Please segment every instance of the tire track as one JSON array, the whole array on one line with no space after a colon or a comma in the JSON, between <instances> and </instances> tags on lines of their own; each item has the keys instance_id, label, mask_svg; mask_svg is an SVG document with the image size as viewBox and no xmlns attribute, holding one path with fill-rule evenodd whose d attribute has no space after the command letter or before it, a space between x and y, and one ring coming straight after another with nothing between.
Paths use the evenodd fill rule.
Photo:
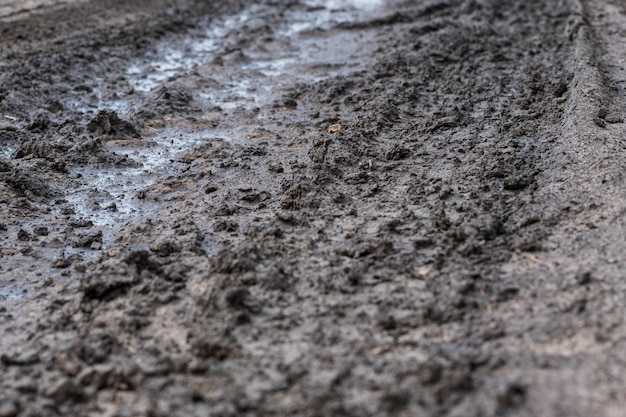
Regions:
<instances>
[{"instance_id":1,"label":"tire track","mask_svg":"<svg viewBox=\"0 0 626 417\"><path fill-rule=\"evenodd\" d=\"M522 318L508 321L508 329L525 335L520 341L505 348L513 358L533 358L530 362L551 363L546 369L526 364L518 368L519 379L529 386L525 411L529 415L556 416L621 415L626 401L622 392L625 358L623 345L626 329L621 318L626 314L626 298L621 290L626 253L622 238L626 233L626 178L626 128L623 122L624 106L623 64L625 19L623 6L614 1L569 1L570 14L566 33L573 43L571 52L564 65L572 74L567 89L563 125L549 150L539 163L544 173L538 181L540 186L533 198L544 206L556 208L554 220L548 228L541 250L529 253L518 253L502 266L503 276L527 283L523 297L499 309L494 317L526 315Z\"/></svg>"}]
</instances>

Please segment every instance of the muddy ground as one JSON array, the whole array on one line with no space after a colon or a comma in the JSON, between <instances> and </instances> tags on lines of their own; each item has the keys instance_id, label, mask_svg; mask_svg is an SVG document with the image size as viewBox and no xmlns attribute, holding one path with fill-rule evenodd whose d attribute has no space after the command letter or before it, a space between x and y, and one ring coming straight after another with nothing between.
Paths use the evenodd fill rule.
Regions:
<instances>
[{"instance_id":1,"label":"muddy ground","mask_svg":"<svg viewBox=\"0 0 626 417\"><path fill-rule=\"evenodd\" d=\"M0 417L73 415L78 416L623 416L626 405L626 147L625 104L626 8L620 0L421 0L282 0L210 2L196 0L4 1L0 10Z\"/></svg>"}]
</instances>

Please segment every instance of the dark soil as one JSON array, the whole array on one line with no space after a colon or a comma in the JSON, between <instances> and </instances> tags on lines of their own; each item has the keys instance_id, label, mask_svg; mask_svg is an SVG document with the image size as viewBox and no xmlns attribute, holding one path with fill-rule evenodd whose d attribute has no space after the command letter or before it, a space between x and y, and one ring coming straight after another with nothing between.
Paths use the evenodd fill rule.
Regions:
<instances>
[{"instance_id":1,"label":"dark soil","mask_svg":"<svg viewBox=\"0 0 626 417\"><path fill-rule=\"evenodd\" d=\"M282 0L210 2L196 0L74 1L38 0L0 4L0 417L43 416L621 416L626 408L626 146L625 105L626 7L618 0L561 0L552 2L477 0L376 1L358 0Z\"/></svg>"}]
</instances>

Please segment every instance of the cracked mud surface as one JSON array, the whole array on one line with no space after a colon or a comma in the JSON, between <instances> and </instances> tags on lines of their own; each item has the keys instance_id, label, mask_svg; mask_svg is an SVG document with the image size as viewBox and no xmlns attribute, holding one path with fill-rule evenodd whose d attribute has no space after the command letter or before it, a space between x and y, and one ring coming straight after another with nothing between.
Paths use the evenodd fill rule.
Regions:
<instances>
[{"instance_id":1,"label":"cracked mud surface","mask_svg":"<svg viewBox=\"0 0 626 417\"><path fill-rule=\"evenodd\" d=\"M519 0L428 0L424 1L298 0L207 2L188 0L39 1L0 3L0 416L286 416L555 416L624 415L626 279L626 129L624 122L626 76L626 10L619 0L566 0L537 4Z\"/></svg>"}]
</instances>

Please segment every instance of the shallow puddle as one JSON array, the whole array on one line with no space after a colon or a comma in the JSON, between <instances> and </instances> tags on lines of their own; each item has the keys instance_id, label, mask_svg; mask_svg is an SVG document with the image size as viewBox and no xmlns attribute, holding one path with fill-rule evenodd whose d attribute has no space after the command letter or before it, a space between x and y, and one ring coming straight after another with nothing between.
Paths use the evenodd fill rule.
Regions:
<instances>
[{"instance_id":1,"label":"shallow puddle","mask_svg":"<svg viewBox=\"0 0 626 417\"><path fill-rule=\"evenodd\" d=\"M214 139L209 137L205 131L191 132L176 128L166 128L154 135L133 143L124 142L112 143L106 145L109 150L119 155L125 155L130 159L138 163L138 167L108 167L100 169L74 167L70 172L79 177L84 186L76 189L65 198L76 206L77 214L92 221L95 226L110 226L124 222L133 216L145 211L147 204L138 200L138 192L151 185L175 163L177 155L193 147Z\"/></svg>"},{"instance_id":2,"label":"shallow puddle","mask_svg":"<svg viewBox=\"0 0 626 417\"><path fill-rule=\"evenodd\" d=\"M0 145L0 158L9 158L14 154L18 147L18 143L3 143L5 144Z\"/></svg>"},{"instance_id":3,"label":"shallow puddle","mask_svg":"<svg viewBox=\"0 0 626 417\"><path fill-rule=\"evenodd\" d=\"M365 65L363 59L351 59L374 35L361 31L358 35L349 31L329 30L338 24L371 17L382 4L377 0L336 0L327 2L311 1L286 10L277 18L275 9L267 6L254 5L236 15L210 20L204 30L193 29L186 37L161 41L152 52L128 66L124 73L127 83L137 92L126 99L104 99L100 88L93 93L101 98L99 109L115 110L123 117L135 107L147 93L177 79L199 83L194 90L194 98L203 108L220 108L226 118L235 111L271 107L286 89L300 83L311 84L328 77L357 70ZM175 166L178 154L218 137L228 140L241 134L243 125L235 123L232 133L222 127L189 130L168 126L153 135L134 142L105 143L108 150L137 162L138 167L124 168L107 167L96 169L89 167L73 167L70 172L83 184L71 191L65 198L75 207L76 214L104 229L104 244L111 239L106 230L126 222L135 217L148 215L158 208L137 198L140 192L165 176ZM249 36L250 31L262 31L268 39L265 43ZM245 130L251 131L261 123L249 119ZM267 29L269 18L282 22ZM73 107L87 109L92 105L77 103Z\"/></svg>"},{"instance_id":4,"label":"shallow puddle","mask_svg":"<svg viewBox=\"0 0 626 417\"><path fill-rule=\"evenodd\" d=\"M305 74L301 69L312 64L331 66L341 65L344 70L351 68L350 55L357 52L362 44L369 40L350 33L329 34L323 33L337 24L354 21L374 14L383 2L376 0L335 0L326 2L314 1L303 3L307 6L286 10L281 19L283 23L266 36L274 38L275 47L269 46L259 50L246 50L245 46L229 45L238 37L238 33L258 29L264 24L264 17L276 11L266 6L251 6L237 15L214 20L206 23L207 29L199 34L195 33L181 41L165 41L155 47L155 51L144 59L129 66L125 74L130 85L139 92L150 92L165 82L197 72L219 85L200 89L195 97L214 106L229 110L240 107L249 108L267 103L273 96L270 85L283 78L288 78L290 82L315 82L325 77L336 75L339 70L324 71L320 74ZM274 77L271 83L262 83L264 77ZM112 103L122 111L125 107L120 103ZM307 33L315 30L322 32L317 34Z\"/></svg>"},{"instance_id":5,"label":"shallow puddle","mask_svg":"<svg viewBox=\"0 0 626 417\"><path fill-rule=\"evenodd\" d=\"M16 300L23 299L26 292L26 290L20 286L12 284L6 285L0 284L0 300Z\"/></svg>"}]
</instances>

